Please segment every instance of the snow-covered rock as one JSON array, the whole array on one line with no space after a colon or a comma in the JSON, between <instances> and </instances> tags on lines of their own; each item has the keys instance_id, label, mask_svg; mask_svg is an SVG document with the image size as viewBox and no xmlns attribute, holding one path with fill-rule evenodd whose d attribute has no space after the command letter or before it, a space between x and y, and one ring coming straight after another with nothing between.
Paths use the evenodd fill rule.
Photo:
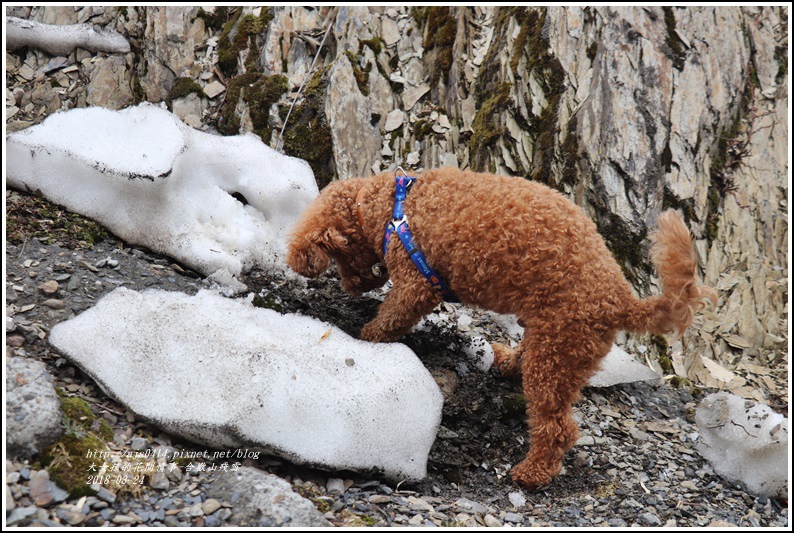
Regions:
<instances>
[{"instance_id":1,"label":"snow-covered rock","mask_svg":"<svg viewBox=\"0 0 794 533\"><path fill-rule=\"evenodd\" d=\"M658 380L660 376L649 367L639 362L632 356L616 345L613 345L610 351L602 360L600 364L600 370L589 379L588 386L595 387L606 387L624 383L629 383L641 381Z\"/></svg>"},{"instance_id":2,"label":"snow-covered rock","mask_svg":"<svg viewBox=\"0 0 794 533\"><path fill-rule=\"evenodd\" d=\"M180 293L152 290L140 293L120 287L79 316L52 328L50 342L94 378L107 393L147 420L168 432L220 450L259 447L296 462L334 469L380 470L393 479L420 479L426 475L426 460L440 423L443 399L437 384L413 352L402 344L374 344L354 339L335 327L301 315L286 315L255 307L243 300L231 300L206 290L193 297Z\"/></svg>"},{"instance_id":3,"label":"snow-covered rock","mask_svg":"<svg viewBox=\"0 0 794 533\"><path fill-rule=\"evenodd\" d=\"M101 51L126 53L130 51L130 46L125 37L112 29L96 28L89 24L57 25L40 23L14 17L6 17L5 25L6 43L8 49L16 49L24 47L33 47L41 49L55 56L67 56L78 47L94 52Z\"/></svg>"},{"instance_id":4,"label":"snow-covered rock","mask_svg":"<svg viewBox=\"0 0 794 533\"><path fill-rule=\"evenodd\" d=\"M743 482L751 492L771 496L785 495L788 479L788 420L765 405L748 400L727 392L719 392L705 398L696 411L695 419L700 437L697 449L707 459L717 473L729 480Z\"/></svg>"},{"instance_id":5,"label":"snow-covered rock","mask_svg":"<svg viewBox=\"0 0 794 533\"><path fill-rule=\"evenodd\" d=\"M214 136L186 126L165 109L148 103L118 111L92 107L56 113L39 125L8 136L6 143L8 184L21 189L39 192L50 200L98 221L124 240L172 257L207 275L220 271L236 276L254 266L282 269L286 233L304 208L317 196L318 190L310 167L302 160L279 154L252 134L229 137Z\"/></svg>"}]
</instances>

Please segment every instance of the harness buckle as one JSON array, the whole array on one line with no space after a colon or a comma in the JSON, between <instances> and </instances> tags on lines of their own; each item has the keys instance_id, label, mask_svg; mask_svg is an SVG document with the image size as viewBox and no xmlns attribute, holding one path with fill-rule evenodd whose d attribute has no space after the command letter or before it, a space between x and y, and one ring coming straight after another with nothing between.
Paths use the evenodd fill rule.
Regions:
<instances>
[{"instance_id":1,"label":"harness buckle","mask_svg":"<svg viewBox=\"0 0 794 533\"><path fill-rule=\"evenodd\" d=\"M407 217L408 216L404 215L403 216L400 220L396 219L392 220L392 223L395 230L397 230L401 224L407 223Z\"/></svg>"}]
</instances>

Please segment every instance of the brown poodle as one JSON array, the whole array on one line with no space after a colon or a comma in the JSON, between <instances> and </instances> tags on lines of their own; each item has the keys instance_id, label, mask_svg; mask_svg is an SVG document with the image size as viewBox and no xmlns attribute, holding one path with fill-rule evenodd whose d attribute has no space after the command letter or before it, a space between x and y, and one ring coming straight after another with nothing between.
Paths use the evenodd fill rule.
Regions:
<instances>
[{"instance_id":1,"label":"brown poodle","mask_svg":"<svg viewBox=\"0 0 794 533\"><path fill-rule=\"evenodd\" d=\"M513 479L530 490L548 484L561 469L563 454L577 442L578 428L571 415L572 405L621 330L662 334L683 333L706 298L716 302L714 291L695 282L696 256L688 229L675 211L661 213L650 254L663 283L663 295L638 300L594 225L579 207L549 187L522 179L444 168L424 171L406 197L405 212L418 247L462 303L517 316L527 329L518 351L495 344L495 362L505 375L521 378L528 403L531 447L525 459L511 470ZM377 342L396 341L443 299L412 262L399 239L393 237L385 258L383 254L384 228L391 219L395 196L395 173L387 172L370 178L339 181L328 185L302 216L291 236L287 264L302 276L317 277L327 269L331 260L337 262L343 288L354 296L381 286L391 277L393 285L375 318L361 330L361 339ZM388 274L373 268L378 262L388 267Z\"/></svg>"}]
</instances>

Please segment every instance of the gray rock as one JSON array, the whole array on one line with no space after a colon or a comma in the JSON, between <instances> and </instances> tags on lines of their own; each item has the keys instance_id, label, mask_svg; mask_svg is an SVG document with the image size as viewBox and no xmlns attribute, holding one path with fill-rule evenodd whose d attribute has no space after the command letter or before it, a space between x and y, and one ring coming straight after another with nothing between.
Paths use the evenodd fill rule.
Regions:
<instances>
[{"instance_id":1,"label":"gray rock","mask_svg":"<svg viewBox=\"0 0 794 533\"><path fill-rule=\"evenodd\" d=\"M521 524L519 523L523 523L524 519L523 516L517 513L511 513L509 512L505 514L504 518L505 522L516 523Z\"/></svg>"},{"instance_id":2,"label":"gray rock","mask_svg":"<svg viewBox=\"0 0 794 533\"><path fill-rule=\"evenodd\" d=\"M176 78L185 77L197 78L202 69L196 55L196 51L206 38L204 20L196 16L198 8L190 6L154 6L145 9L143 15L147 21L141 49L142 61L149 67L140 80L141 85L146 92L146 101L157 102L166 100Z\"/></svg>"},{"instance_id":3,"label":"gray rock","mask_svg":"<svg viewBox=\"0 0 794 533\"><path fill-rule=\"evenodd\" d=\"M263 527L278 526L301 527L325 527L330 525L319 510L309 501L293 492L291 485L280 478L250 467L241 467L237 472L230 471L221 474L212 484L207 492L207 496L222 501L228 501L234 504L233 513L229 520L234 525L244 527Z\"/></svg>"},{"instance_id":4,"label":"gray rock","mask_svg":"<svg viewBox=\"0 0 794 533\"><path fill-rule=\"evenodd\" d=\"M643 525L656 526L661 526L661 521L658 516L653 513L649 512L645 512L639 516L639 520Z\"/></svg>"},{"instance_id":5,"label":"gray rock","mask_svg":"<svg viewBox=\"0 0 794 533\"><path fill-rule=\"evenodd\" d=\"M172 111L180 120L185 121L188 116L192 115L201 117L202 113L202 99L197 93L190 93L184 97L173 100L172 105Z\"/></svg>"},{"instance_id":6,"label":"gray rock","mask_svg":"<svg viewBox=\"0 0 794 533\"><path fill-rule=\"evenodd\" d=\"M215 98L226 90L225 86L217 80L210 83L203 89L205 94L210 98Z\"/></svg>"},{"instance_id":7,"label":"gray rock","mask_svg":"<svg viewBox=\"0 0 794 533\"><path fill-rule=\"evenodd\" d=\"M67 304L63 300L55 299L49 299L40 303L44 306L54 310L61 310L65 308Z\"/></svg>"},{"instance_id":8,"label":"gray rock","mask_svg":"<svg viewBox=\"0 0 794 533\"><path fill-rule=\"evenodd\" d=\"M391 46L397 43L401 37L397 23L389 17L382 17L382 37L386 45L387 46Z\"/></svg>"},{"instance_id":9,"label":"gray rock","mask_svg":"<svg viewBox=\"0 0 794 533\"><path fill-rule=\"evenodd\" d=\"M165 471L160 471L158 470L153 473L151 477L150 484L151 488L162 490L166 490L170 487L170 483Z\"/></svg>"},{"instance_id":10,"label":"gray rock","mask_svg":"<svg viewBox=\"0 0 794 533\"><path fill-rule=\"evenodd\" d=\"M344 480L337 478L329 478L326 484L326 490L330 493L334 493L341 494L345 492Z\"/></svg>"},{"instance_id":11,"label":"gray rock","mask_svg":"<svg viewBox=\"0 0 794 533\"><path fill-rule=\"evenodd\" d=\"M50 480L49 473L45 470L41 470L32 476L29 483L30 497L37 507L47 507L51 505L65 501L68 497L68 493L59 487Z\"/></svg>"},{"instance_id":12,"label":"gray rock","mask_svg":"<svg viewBox=\"0 0 794 533\"><path fill-rule=\"evenodd\" d=\"M472 513L485 514L489 511L487 507L479 503L473 501L467 498L459 498L455 504L458 508L466 512Z\"/></svg>"},{"instance_id":13,"label":"gray rock","mask_svg":"<svg viewBox=\"0 0 794 533\"><path fill-rule=\"evenodd\" d=\"M116 502L116 496L111 492L104 487L98 487L96 497L105 502L112 504Z\"/></svg>"},{"instance_id":14,"label":"gray rock","mask_svg":"<svg viewBox=\"0 0 794 533\"><path fill-rule=\"evenodd\" d=\"M6 524L10 526L15 524L23 520L36 514L39 508L33 507L21 507L13 510L6 518Z\"/></svg>"},{"instance_id":15,"label":"gray rock","mask_svg":"<svg viewBox=\"0 0 794 533\"><path fill-rule=\"evenodd\" d=\"M401 127L405 118L405 115L403 111L399 109L395 109L387 115L386 122L384 128L386 132L391 132Z\"/></svg>"},{"instance_id":16,"label":"gray rock","mask_svg":"<svg viewBox=\"0 0 794 533\"><path fill-rule=\"evenodd\" d=\"M124 57L117 55L98 57L92 67L89 74L90 78L87 88L87 104L92 105L99 105L111 109L122 109L133 104L133 96L131 88L132 71L128 66Z\"/></svg>"},{"instance_id":17,"label":"gray rock","mask_svg":"<svg viewBox=\"0 0 794 533\"><path fill-rule=\"evenodd\" d=\"M136 437L131 440L130 447L133 451L143 451L150 447L150 445L147 439L140 437Z\"/></svg>"},{"instance_id":18,"label":"gray rock","mask_svg":"<svg viewBox=\"0 0 794 533\"><path fill-rule=\"evenodd\" d=\"M7 389L6 404L6 443L9 456L30 459L58 439L62 430L60 422L62 416L59 399L52 384L52 379L45 365L38 361L15 357L6 360L6 385Z\"/></svg>"},{"instance_id":19,"label":"gray rock","mask_svg":"<svg viewBox=\"0 0 794 533\"><path fill-rule=\"evenodd\" d=\"M372 124L372 102L360 92L354 75L353 68L346 56L341 56L333 65L331 69L326 110L332 133L334 154L338 174L340 178L363 177L369 175L372 164L379 159L382 143L380 133Z\"/></svg>"}]
</instances>

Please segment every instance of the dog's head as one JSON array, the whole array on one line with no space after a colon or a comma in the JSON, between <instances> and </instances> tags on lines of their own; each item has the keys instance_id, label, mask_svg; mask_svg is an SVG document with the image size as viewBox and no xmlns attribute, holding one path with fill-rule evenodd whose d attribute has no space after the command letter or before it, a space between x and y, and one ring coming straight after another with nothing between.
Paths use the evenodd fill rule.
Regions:
<instances>
[{"instance_id":1,"label":"dog's head","mask_svg":"<svg viewBox=\"0 0 794 533\"><path fill-rule=\"evenodd\" d=\"M302 216L291 236L286 261L287 265L296 272L306 277L315 278L324 273L333 261L337 263L343 289L350 294L356 296L384 285L389 278L385 272L372 268L381 261L374 251L358 222L353 206L355 193L352 189L356 184L337 182L326 187L321 194Z\"/></svg>"}]
</instances>

